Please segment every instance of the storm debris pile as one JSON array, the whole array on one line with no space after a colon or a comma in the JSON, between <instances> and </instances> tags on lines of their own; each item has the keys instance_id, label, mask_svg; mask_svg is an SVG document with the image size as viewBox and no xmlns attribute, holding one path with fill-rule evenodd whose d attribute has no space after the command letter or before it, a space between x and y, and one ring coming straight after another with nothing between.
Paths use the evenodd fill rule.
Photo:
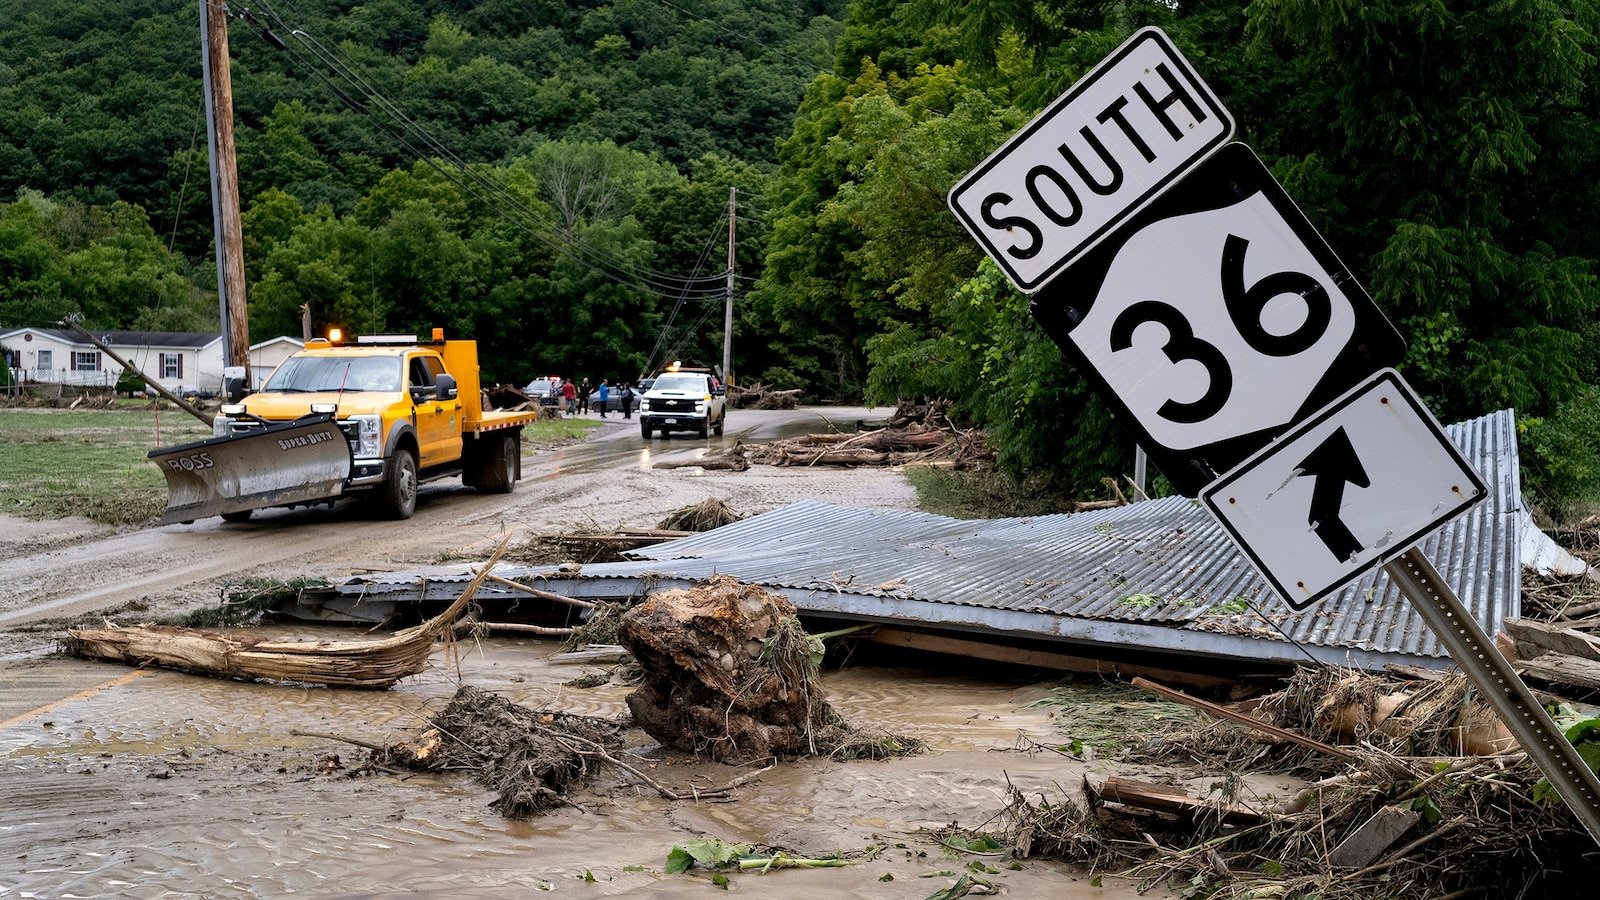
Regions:
<instances>
[{"instance_id":1,"label":"storm debris pile","mask_svg":"<svg viewBox=\"0 0 1600 900\"><path fill-rule=\"evenodd\" d=\"M788 389L782 390L770 388L763 383L759 382L753 385L745 386L729 384L727 388L727 403L731 408L764 410L775 409L793 409L797 407L799 397L805 392L801 389Z\"/></svg>"},{"instance_id":2,"label":"storm debris pile","mask_svg":"<svg viewBox=\"0 0 1600 900\"><path fill-rule=\"evenodd\" d=\"M596 756L621 748L625 724L597 718L519 706L502 697L471 686L462 686L444 709L430 720L430 725L415 741L398 743L381 756L383 764L430 771L469 771L478 782L500 793L491 806L508 818L525 818L565 804L571 788L592 778L597 770Z\"/></svg>"},{"instance_id":3,"label":"storm debris pile","mask_svg":"<svg viewBox=\"0 0 1600 900\"><path fill-rule=\"evenodd\" d=\"M656 527L661 530L699 533L711 530L740 521L746 517L737 512L720 499L709 497L701 502L674 510L658 523Z\"/></svg>"},{"instance_id":4,"label":"storm debris pile","mask_svg":"<svg viewBox=\"0 0 1600 900\"><path fill-rule=\"evenodd\" d=\"M857 433L818 433L795 438L752 445L745 450L751 462L777 466L889 466L916 463L942 463L952 467L965 467L993 460L994 452L981 432L913 423L903 428L887 428Z\"/></svg>"},{"instance_id":5,"label":"storm debris pile","mask_svg":"<svg viewBox=\"0 0 1600 900\"><path fill-rule=\"evenodd\" d=\"M886 735L864 735L850 727L826 702L818 673L823 651L820 639L810 638L801 628L792 605L785 597L725 576L715 576L693 589L657 592L623 615L617 638L638 660L642 673L641 687L626 698L636 724L664 745L725 762L744 762L776 757L846 753L855 757L892 755L920 750L920 741Z\"/></svg>"},{"instance_id":6,"label":"storm debris pile","mask_svg":"<svg viewBox=\"0 0 1600 900\"><path fill-rule=\"evenodd\" d=\"M624 552L687 536L693 532L685 530L619 528L608 531L597 530L553 533L534 536L514 552L514 558L520 562L534 565L564 563L585 564L624 561Z\"/></svg>"},{"instance_id":7,"label":"storm debris pile","mask_svg":"<svg viewBox=\"0 0 1600 900\"><path fill-rule=\"evenodd\" d=\"M1185 885L1203 897L1429 897L1470 890L1486 896L1559 896L1591 882L1596 873L1593 842L1527 757L1508 742L1460 675L1413 681L1334 669L1302 670L1284 689L1247 706L1250 715L1306 737L1309 743L1295 745L1253 730L1217 721L1152 745L1168 757L1180 751L1201 765L1200 788L1134 783L1112 777L1097 785L1084 780L1082 798L1011 795L1005 834L1017 855L1056 858L1142 877L1145 884ZM1260 771L1276 768L1319 779L1297 793L1271 802L1245 796L1235 773L1247 767ZM1331 753L1306 749L1321 740Z\"/></svg>"}]
</instances>

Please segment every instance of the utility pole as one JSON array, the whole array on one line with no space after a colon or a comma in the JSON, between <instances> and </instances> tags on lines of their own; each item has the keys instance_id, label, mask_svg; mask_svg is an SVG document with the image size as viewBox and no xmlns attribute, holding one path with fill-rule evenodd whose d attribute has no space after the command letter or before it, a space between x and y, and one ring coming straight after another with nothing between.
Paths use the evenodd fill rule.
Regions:
<instances>
[{"instance_id":1,"label":"utility pole","mask_svg":"<svg viewBox=\"0 0 1600 900\"><path fill-rule=\"evenodd\" d=\"M731 359L733 320L733 304L735 284L735 234L736 212L736 187L730 187L728 212L729 228L728 240L727 269L722 367L722 379L725 386L732 384Z\"/></svg>"},{"instance_id":2,"label":"utility pole","mask_svg":"<svg viewBox=\"0 0 1600 900\"><path fill-rule=\"evenodd\" d=\"M211 188L218 277L219 306L224 367L244 367L245 384L249 384L249 342L242 254L242 237L235 146L225 0L199 0L203 76L209 150Z\"/></svg>"}]
</instances>

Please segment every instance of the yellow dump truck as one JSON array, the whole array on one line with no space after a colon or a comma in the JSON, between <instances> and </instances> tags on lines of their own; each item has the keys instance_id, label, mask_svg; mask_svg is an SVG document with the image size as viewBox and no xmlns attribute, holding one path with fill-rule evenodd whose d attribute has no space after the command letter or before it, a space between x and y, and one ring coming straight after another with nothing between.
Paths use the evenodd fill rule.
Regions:
<instances>
[{"instance_id":1,"label":"yellow dump truck","mask_svg":"<svg viewBox=\"0 0 1600 900\"><path fill-rule=\"evenodd\" d=\"M326 502L354 494L368 494L386 515L403 520L414 513L420 482L460 474L464 483L483 492L510 493L520 476L520 432L538 413L484 410L475 340L443 340L442 330L435 329L431 342L410 336L366 336L348 344L337 337L313 340L282 363L257 392L221 408L210 440L153 450L149 455L167 477L170 503L159 523L186 522L218 514L227 521L243 521L257 508Z\"/></svg>"}]
</instances>

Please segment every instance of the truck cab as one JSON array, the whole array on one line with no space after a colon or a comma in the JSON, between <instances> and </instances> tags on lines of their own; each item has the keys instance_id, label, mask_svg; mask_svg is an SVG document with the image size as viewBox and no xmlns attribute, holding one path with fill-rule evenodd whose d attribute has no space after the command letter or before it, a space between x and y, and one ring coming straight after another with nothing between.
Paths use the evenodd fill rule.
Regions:
<instances>
[{"instance_id":1,"label":"truck cab","mask_svg":"<svg viewBox=\"0 0 1600 900\"><path fill-rule=\"evenodd\" d=\"M641 435L648 440L657 429L664 435L673 430L693 431L703 439L713 432L719 436L724 433L726 413L725 393L715 375L708 370L690 369L674 366L656 376L640 403L639 412Z\"/></svg>"},{"instance_id":2,"label":"truck cab","mask_svg":"<svg viewBox=\"0 0 1600 900\"><path fill-rule=\"evenodd\" d=\"M464 483L484 492L510 492L520 475L520 432L537 414L484 411L475 341L445 341L437 329L434 341L423 342L410 335L365 337L353 343L314 339L282 363L257 392L224 407L214 421L214 437L203 450L210 463L199 473L177 473L185 477L200 477L216 495L200 506L231 520L247 518L253 508L279 504L285 495L303 503L307 493L321 498L360 493L373 494L384 511L396 518L409 518L414 512L419 483L460 473ZM319 415L326 419L330 428L320 433L349 448L347 465L332 456L345 448L313 447L325 443L316 433L260 442L242 441ZM336 489L322 486L329 468L344 466ZM179 487L168 473L176 504ZM290 450L307 451L294 458L285 454Z\"/></svg>"}]
</instances>

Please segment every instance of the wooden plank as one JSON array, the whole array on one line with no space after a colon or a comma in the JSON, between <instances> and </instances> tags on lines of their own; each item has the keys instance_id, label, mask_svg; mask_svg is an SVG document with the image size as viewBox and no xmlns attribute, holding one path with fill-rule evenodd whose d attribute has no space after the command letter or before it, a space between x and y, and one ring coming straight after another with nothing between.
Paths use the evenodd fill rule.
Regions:
<instances>
[{"instance_id":1,"label":"wooden plank","mask_svg":"<svg viewBox=\"0 0 1600 900\"><path fill-rule=\"evenodd\" d=\"M1600 692L1600 662L1553 652L1549 652L1535 660L1525 660L1515 665L1523 673L1549 682L1580 687Z\"/></svg>"},{"instance_id":2,"label":"wooden plank","mask_svg":"<svg viewBox=\"0 0 1600 900\"><path fill-rule=\"evenodd\" d=\"M1516 641L1524 659L1531 659L1542 655L1547 652L1556 652L1593 661L1600 662L1600 639L1576 630L1524 619L1505 619L1503 625L1505 631Z\"/></svg>"},{"instance_id":3,"label":"wooden plank","mask_svg":"<svg viewBox=\"0 0 1600 900\"><path fill-rule=\"evenodd\" d=\"M1360 868L1370 863L1391 846L1420 818L1420 812L1395 806L1386 806L1381 808L1359 828L1335 848L1329 856L1330 865L1343 868Z\"/></svg>"},{"instance_id":4,"label":"wooden plank","mask_svg":"<svg viewBox=\"0 0 1600 900\"><path fill-rule=\"evenodd\" d=\"M1018 648L983 641L880 627L866 639L875 643L1053 670L1113 677L1147 675L1199 688L1207 689L1233 684L1233 679L1108 661L1056 652Z\"/></svg>"},{"instance_id":5,"label":"wooden plank","mask_svg":"<svg viewBox=\"0 0 1600 900\"><path fill-rule=\"evenodd\" d=\"M1113 776L1106 779L1099 787L1099 796L1101 800L1119 803L1128 806L1191 817L1199 814L1216 813L1219 809L1218 805L1190 796L1183 788L1140 781L1135 779ZM1235 824L1257 824L1263 819L1261 814L1243 807L1226 806L1220 808L1224 821Z\"/></svg>"}]
</instances>

